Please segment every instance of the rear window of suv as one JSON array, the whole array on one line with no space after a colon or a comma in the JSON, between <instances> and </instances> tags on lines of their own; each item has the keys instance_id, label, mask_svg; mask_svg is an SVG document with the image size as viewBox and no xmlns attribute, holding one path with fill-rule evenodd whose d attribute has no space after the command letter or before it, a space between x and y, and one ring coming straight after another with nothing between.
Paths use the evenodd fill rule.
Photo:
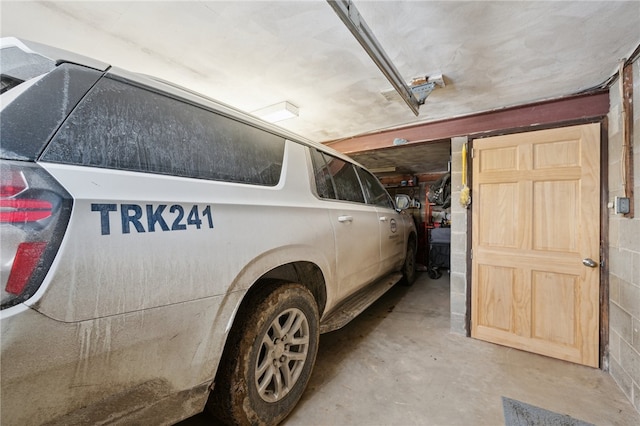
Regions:
<instances>
[{"instance_id":1,"label":"rear window of suv","mask_svg":"<svg viewBox=\"0 0 640 426\"><path fill-rule=\"evenodd\" d=\"M105 77L99 81L66 121L41 158L45 161L105 168L270 186L276 185L279 181L282 168L285 142L284 138L192 104L113 78Z\"/></svg>"},{"instance_id":2,"label":"rear window of suv","mask_svg":"<svg viewBox=\"0 0 640 426\"><path fill-rule=\"evenodd\" d=\"M2 139L0 146L0 158L12 160L33 161L38 157L53 134L81 98L98 79L102 73L92 69L67 63L56 66L56 62L31 50L20 41L10 37L0 39L0 132Z\"/></svg>"}]
</instances>

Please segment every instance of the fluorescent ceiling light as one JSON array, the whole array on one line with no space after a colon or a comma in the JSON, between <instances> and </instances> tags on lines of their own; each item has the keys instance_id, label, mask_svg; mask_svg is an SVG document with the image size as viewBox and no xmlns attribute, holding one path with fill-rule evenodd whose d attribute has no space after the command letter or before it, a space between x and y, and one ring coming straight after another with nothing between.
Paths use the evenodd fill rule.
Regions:
<instances>
[{"instance_id":1,"label":"fluorescent ceiling light","mask_svg":"<svg viewBox=\"0 0 640 426\"><path fill-rule=\"evenodd\" d=\"M296 106L286 101L251 112L253 114L266 121L273 123L296 117L299 115L299 108Z\"/></svg>"}]
</instances>

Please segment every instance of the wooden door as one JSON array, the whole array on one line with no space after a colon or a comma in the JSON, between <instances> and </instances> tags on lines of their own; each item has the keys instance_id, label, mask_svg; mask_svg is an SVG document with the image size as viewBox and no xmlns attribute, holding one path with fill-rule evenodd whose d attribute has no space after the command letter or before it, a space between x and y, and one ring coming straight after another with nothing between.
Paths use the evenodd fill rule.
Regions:
<instances>
[{"instance_id":1,"label":"wooden door","mask_svg":"<svg viewBox=\"0 0 640 426\"><path fill-rule=\"evenodd\" d=\"M472 273L472 337L519 349L598 368L599 340L599 244L600 132L599 123L479 139L474 143L472 228L473 232ZM582 260L591 258L596 262L595 266L585 266Z\"/></svg>"}]
</instances>

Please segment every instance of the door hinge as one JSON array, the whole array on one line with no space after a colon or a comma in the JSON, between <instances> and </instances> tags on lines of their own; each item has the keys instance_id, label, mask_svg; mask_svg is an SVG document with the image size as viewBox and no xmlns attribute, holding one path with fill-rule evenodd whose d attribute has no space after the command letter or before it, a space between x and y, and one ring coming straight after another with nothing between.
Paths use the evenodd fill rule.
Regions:
<instances>
[{"instance_id":1,"label":"door hinge","mask_svg":"<svg viewBox=\"0 0 640 426\"><path fill-rule=\"evenodd\" d=\"M471 249L470 252L470 258L473 259L473 249Z\"/></svg>"},{"instance_id":2,"label":"door hinge","mask_svg":"<svg viewBox=\"0 0 640 426\"><path fill-rule=\"evenodd\" d=\"M473 158L474 158L474 150L473 146L470 150L470 157Z\"/></svg>"}]
</instances>

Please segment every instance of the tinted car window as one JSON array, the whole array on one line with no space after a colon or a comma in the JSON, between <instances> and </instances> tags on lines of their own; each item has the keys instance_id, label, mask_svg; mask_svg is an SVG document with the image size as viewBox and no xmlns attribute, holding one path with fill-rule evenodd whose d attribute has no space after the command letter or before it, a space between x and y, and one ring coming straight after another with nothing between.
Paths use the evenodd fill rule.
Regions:
<instances>
[{"instance_id":1,"label":"tinted car window","mask_svg":"<svg viewBox=\"0 0 640 426\"><path fill-rule=\"evenodd\" d=\"M325 158L327 170L332 179L336 191L337 199L347 201L365 203L364 197L354 166L350 163L323 153L323 157Z\"/></svg>"},{"instance_id":2,"label":"tinted car window","mask_svg":"<svg viewBox=\"0 0 640 426\"><path fill-rule=\"evenodd\" d=\"M44 157L47 161L189 177L273 186L278 183L282 167L285 140L283 138L197 106L138 87L128 83L109 78L103 78L70 116L45 152Z\"/></svg>"},{"instance_id":3,"label":"tinted car window","mask_svg":"<svg viewBox=\"0 0 640 426\"><path fill-rule=\"evenodd\" d=\"M337 199L333 182L324 157L321 152L311 148L311 153L315 179L317 192L319 197L327 199Z\"/></svg>"},{"instance_id":4,"label":"tinted car window","mask_svg":"<svg viewBox=\"0 0 640 426\"><path fill-rule=\"evenodd\" d=\"M71 64L62 64L45 75L35 84L29 87L8 105L4 105L0 113L0 132L2 139L0 150L2 158L16 160L34 160L39 156L49 140L71 111L96 81L101 77L102 73L98 71ZM42 71L39 67L34 65L34 68L26 67L23 71L31 70ZM5 66L10 64L0 63L1 71L5 73ZM24 73L15 72L23 78L29 76ZM11 90L0 96L8 96L13 94ZM19 91L25 86L19 86L12 90Z\"/></svg>"},{"instance_id":5,"label":"tinted car window","mask_svg":"<svg viewBox=\"0 0 640 426\"><path fill-rule=\"evenodd\" d=\"M358 174L361 180L364 189L366 200L368 204L373 204L380 207L394 208L393 204L387 192L376 178L369 172L361 168L357 167Z\"/></svg>"}]
</instances>

